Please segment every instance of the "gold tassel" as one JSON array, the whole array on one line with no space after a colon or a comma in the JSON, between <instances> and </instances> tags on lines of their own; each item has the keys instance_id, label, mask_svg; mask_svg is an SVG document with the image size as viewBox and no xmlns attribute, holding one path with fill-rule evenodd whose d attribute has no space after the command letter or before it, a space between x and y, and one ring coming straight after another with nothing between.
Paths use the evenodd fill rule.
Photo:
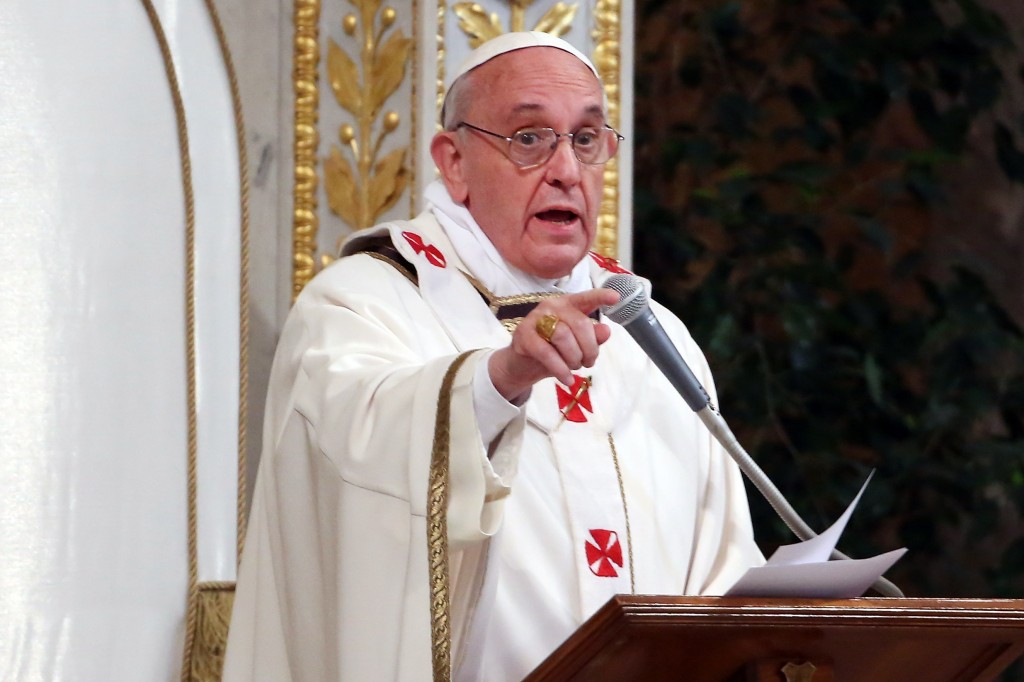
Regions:
<instances>
[{"instance_id":1,"label":"gold tassel","mask_svg":"<svg viewBox=\"0 0 1024 682\"><path fill-rule=\"evenodd\" d=\"M220 682L221 678L234 595L234 583L201 583L199 588L195 635L193 641L190 677L191 682Z\"/></svg>"}]
</instances>

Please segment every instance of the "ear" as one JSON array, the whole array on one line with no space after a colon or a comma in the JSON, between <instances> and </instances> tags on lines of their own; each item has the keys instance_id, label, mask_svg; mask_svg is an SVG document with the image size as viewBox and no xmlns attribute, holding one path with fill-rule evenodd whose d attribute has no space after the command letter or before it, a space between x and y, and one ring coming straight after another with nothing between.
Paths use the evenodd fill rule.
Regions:
<instances>
[{"instance_id":1,"label":"ear","mask_svg":"<svg viewBox=\"0 0 1024 682\"><path fill-rule=\"evenodd\" d=\"M465 170L463 162L463 157L457 137L458 133L453 131L441 131L433 137L430 149L433 160L438 169L450 196L456 203L464 203L468 197L468 186L465 179Z\"/></svg>"}]
</instances>

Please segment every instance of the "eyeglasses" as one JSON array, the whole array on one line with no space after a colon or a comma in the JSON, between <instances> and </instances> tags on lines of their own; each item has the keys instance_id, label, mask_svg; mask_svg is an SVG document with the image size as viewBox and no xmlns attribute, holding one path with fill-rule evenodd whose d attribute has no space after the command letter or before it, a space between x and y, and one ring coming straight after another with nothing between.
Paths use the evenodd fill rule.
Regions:
<instances>
[{"instance_id":1,"label":"eyeglasses","mask_svg":"<svg viewBox=\"0 0 1024 682\"><path fill-rule=\"evenodd\" d=\"M528 168L544 164L553 156L560 138L565 137L569 139L574 153L580 162L590 165L599 165L605 163L615 155L620 141L624 140L623 136L609 126L585 126L571 133L557 133L551 128L525 128L515 131L510 138L465 122L460 122L455 128L466 127L475 131L505 140L508 144L507 157L516 165L522 168Z\"/></svg>"}]
</instances>

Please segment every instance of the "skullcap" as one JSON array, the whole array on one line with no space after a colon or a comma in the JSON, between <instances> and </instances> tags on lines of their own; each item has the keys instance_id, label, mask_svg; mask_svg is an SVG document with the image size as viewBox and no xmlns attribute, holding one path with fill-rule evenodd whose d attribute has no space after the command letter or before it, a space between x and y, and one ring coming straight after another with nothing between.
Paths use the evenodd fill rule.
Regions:
<instances>
[{"instance_id":1,"label":"skullcap","mask_svg":"<svg viewBox=\"0 0 1024 682\"><path fill-rule=\"evenodd\" d=\"M452 76L452 83L463 75L496 57L509 52L532 47L551 47L560 49L571 54L585 64L592 73L600 80L597 70L589 59L575 47L566 41L545 32L537 31L522 31L502 34L483 43L469 54Z\"/></svg>"},{"instance_id":2,"label":"skullcap","mask_svg":"<svg viewBox=\"0 0 1024 682\"><path fill-rule=\"evenodd\" d=\"M472 70L499 56L514 51L534 47L552 47L565 51L577 58L593 73L600 83L601 79L592 62L581 52L568 42L548 33L539 31L522 31L502 34L483 43L471 52L452 75L450 83L454 84L457 80ZM447 100L447 96L451 89L449 85L442 108L442 122Z\"/></svg>"}]
</instances>

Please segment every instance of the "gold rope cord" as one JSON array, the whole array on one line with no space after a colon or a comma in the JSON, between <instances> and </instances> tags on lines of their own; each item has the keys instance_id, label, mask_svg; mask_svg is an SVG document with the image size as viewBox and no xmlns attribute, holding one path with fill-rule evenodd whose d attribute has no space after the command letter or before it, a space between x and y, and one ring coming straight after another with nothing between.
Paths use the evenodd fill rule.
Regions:
<instances>
[{"instance_id":1,"label":"gold rope cord","mask_svg":"<svg viewBox=\"0 0 1024 682\"><path fill-rule=\"evenodd\" d=\"M444 375L438 397L430 466L427 514L428 554L431 603L431 629L433 681L438 682L448 682L451 677L451 637L449 615L450 602L449 585L449 564L447 522L450 442L451 396L455 375L473 351L467 351L456 358Z\"/></svg>"},{"instance_id":2,"label":"gold rope cord","mask_svg":"<svg viewBox=\"0 0 1024 682\"><path fill-rule=\"evenodd\" d=\"M150 22L161 52L172 97L176 119L184 196L186 225L185 246L186 271L185 275L187 416L187 481L188 517L187 521L188 583L188 600L184 649L186 660L181 672L181 679L186 682L190 679L190 655L194 637L198 603L196 516L195 512L197 433L195 365L196 361L195 346L195 213L187 128L183 101L168 42L153 4L151 0L141 0Z\"/></svg>"},{"instance_id":3,"label":"gold rope cord","mask_svg":"<svg viewBox=\"0 0 1024 682\"><path fill-rule=\"evenodd\" d=\"M161 51L176 115L186 218L185 254L186 260L186 362L188 439L187 490L188 512L187 522L188 586L184 655L181 676L182 681L219 679L230 613L233 584L229 582L210 582L200 585L198 581L197 520L197 447L195 316L195 211L187 126L183 101L167 38L151 0L142 0ZM241 105L237 79L222 26L212 0L205 0L220 45L230 84L239 153L241 232L240 257L240 289L239 384L237 510L237 550L239 557L244 540L246 475L248 367L248 296L249 230L247 154ZM197 638L203 639L203 649L213 655L196 657L193 652Z\"/></svg>"},{"instance_id":4,"label":"gold rope cord","mask_svg":"<svg viewBox=\"0 0 1024 682\"><path fill-rule=\"evenodd\" d=\"M631 594L636 594L635 575L635 566L633 556L633 546L627 500L618 456L613 436L609 431L608 436L608 442L610 447L619 487L625 518L628 553L628 558L630 569L630 576Z\"/></svg>"},{"instance_id":5,"label":"gold rope cord","mask_svg":"<svg viewBox=\"0 0 1024 682\"><path fill-rule=\"evenodd\" d=\"M248 160L243 110L236 71L222 23L213 0L204 0L213 24L228 77L236 132L236 142L238 149L240 192L240 282L239 305L239 396L237 445L238 449L237 497L236 560L240 562L246 528L247 454L248 388L249 289L249 230L250 226Z\"/></svg>"},{"instance_id":6,"label":"gold rope cord","mask_svg":"<svg viewBox=\"0 0 1024 682\"><path fill-rule=\"evenodd\" d=\"M239 397L237 426L236 529L236 565L240 564L246 529L248 378L249 299L249 193L248 160L243 112L237 76L224 29L213 0L204 0L213 25L229 82L238 152L240 227L239 332ZM197 599L195 618L189 622L193 628L191 649L186 651L182 670L188 670L191 682L218 682L221 678L234 596L234 582L209 582L197 583ZM190 514L199 512L190 500Z\"/></svg>"}]
</instances>

